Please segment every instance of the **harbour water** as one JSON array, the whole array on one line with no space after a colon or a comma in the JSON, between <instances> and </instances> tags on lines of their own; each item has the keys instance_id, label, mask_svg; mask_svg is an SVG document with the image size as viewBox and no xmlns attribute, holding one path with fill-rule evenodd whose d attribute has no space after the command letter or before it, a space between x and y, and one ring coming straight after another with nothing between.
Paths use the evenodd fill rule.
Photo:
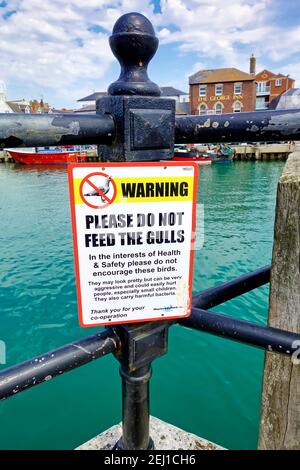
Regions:
<instances>
[{"instance_id":1,"label":"harbour water","mask_svg":"<svg viewBox=\"0 0 300 470\"><path fill-rule=\"evenodd\" d=\"M95 328L83 329L78 327L67 177L66 168L26 167L2 164L0 168L0 240L1 246L0 283L0 340L5 341L7 349L7 365L0 365L0 370L83 336L97 332ZM249 347L177 326L170 330L169 354L153 363L153 378L151 382L151 414L231 449L255 449L257 443L263 360L263 352ZM194 292L199 291L269 263L271 259L276 186L284 162L237 162L232 164L216 165L201 168L199 183L199 202L205 202L205 244L201 251L196 253L194 276ZM81 368L4 402L0 406L0 449L72 449L119 421L121 417L121 389L117 361L109 356ZM264 324L267 318L268 287L266 286L214 309L218 312Z\"/></svg>"}]
</instances>

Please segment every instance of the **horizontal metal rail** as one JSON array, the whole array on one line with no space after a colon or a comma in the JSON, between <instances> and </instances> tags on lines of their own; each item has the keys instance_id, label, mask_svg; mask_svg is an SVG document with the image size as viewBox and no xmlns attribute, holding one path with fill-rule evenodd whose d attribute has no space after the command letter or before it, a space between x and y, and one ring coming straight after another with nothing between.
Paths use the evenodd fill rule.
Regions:
<instances>
[{"instance_id":1,"label":"horizontal metal rail","mask_svg":"<svg viewBox=\"0 0 300 470\"><path fill-rule=\"evenodd\" d=\"M232 318L232 317L201 309L193 308L191 316L183 321L180 321L181 325L225 338L267 350L268 351L288 355L292 355L295 351L299 350L300 340L300 334L293 333L270 327L242 320Z\"/></svg>"},{"instance_id":2,"label":"horizontal metal rail","mask_svg":"<svg viewBox=\"0 0 300 470\"><path fill-rule=\"evenodd\" d=\"M115 332L111 328L59 348L5 370L0 373L0 400L2 400L26 390L32 387L62 374L115 351L120 347L119 340Z\"/></svg>"},{"instance_id":3,"label":"horizontal metal rail","mask_svg":"<svg viewBox=\"0 0 300 470\"><path fill-rule=\"evenodd\" d=\"M112 144L115 136L115 123L110 115L47 114L0 114L0 144L1 148L14 147L26 147L96 144ZM175 143L207 143L255 141L281 141L300 140L300 110L284 111L262 111L258 112L200 116L196 115L186 116L176 116L175 131Z\"/></svg>"},{"instance_id":4,"label":"horizontal metal rail","mask_svg":"<svg viewBox=\"0 0 300 470\"><path fill-rule=\"evenodd\" d=\"M215 287L210 288L193 297L193 307L191 317L178 321L183 326L226 338L270 351L288 355L292 355L299 348L300 340L300 335L238 319L206 310L214 307L266 284L270 282L270 266L266 266Z\"/></svg>"},{"instance_id":5,"label":"horizontal metal rail","mask_svg":"<svg viewBox=\"0 0 300 470\"><path fill-rule=\"evenodd\" d=\"M175 143L200 143L239 142L292 141L300 140L300 109L276 111L261 111L245 113L238 113L215 115L209 115L177 116L175 128Z\"/></svg>"},{"instance_id":6,"label":"horizontal metal rail","mask_svg":"<svg viewBox=\"0 0 300 470\"><path fill-rule=\"evenodd\" d=\"M293 342L300 339L299 335L239 320L212 312L208 312L203 309L213 307L252 290L269 282L270 272L270 267L266 266L215 287L206 290L194 296L192 314L189 318L179 321L181 325L238 341L254 346L261 347L268 350L285 354L292 354L295 349ZM53 378L112 352L115 352L121 348L120 340L113 329L109 328L107 330L85 338L42 355L7 369L0 373L0 399L7 398Z\"/></svg>"},{"instance_id":7,"label":"horizontal metal rail","mask_svg":"<svg viewBox=\"0 0 300 470\"><path fill-rule=\"evenodd\" d=\"M209 309L248 292L270 282L270 273L271 267L268 265L264 267L240 276L233 280L225 282L217 286L212 287L200 293L193 296L192 303L194 307L205 309Z\"/></svg>"},{"instance_id":8,"label":"horizontal metal rail","mask_svg":"<svg viewBox=\"0 0 300 470\"><path fill-rule=\"evenodd\" d=\"M115 133L115 125L112 117L108 115L89 115L67 114L0 114L0 145L2 148L17 147L35 147L69 145L100 144L112 144Z\"/></svg>"}]
</instances>

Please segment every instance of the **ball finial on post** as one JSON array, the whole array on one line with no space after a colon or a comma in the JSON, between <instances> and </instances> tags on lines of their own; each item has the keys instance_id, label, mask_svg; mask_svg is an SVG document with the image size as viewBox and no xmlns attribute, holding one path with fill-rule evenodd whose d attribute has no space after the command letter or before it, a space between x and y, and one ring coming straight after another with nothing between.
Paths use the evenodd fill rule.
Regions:
<instances>
[{"instance_id":1,"label":"ball finial on post","mask_svg":"<svg viewBox=\"0 0 300 470\"><path fill-rule=\"evenodd\" d=\"M114 27L110 40L111 49L121 65L121 76L108 89L108 95L96 101L96 112L101 115L110 115L114 121L115 129L115 137L111 146L100 146L99 152L103 161L153 161L168 160L172 158L174 145L175 111L175 100L160 97L161 91L158 85L150 81L147 74L147 66L157 49L158 41L151 23L146 17L138 13L128 13L119 18Z\"/></svg>"},{"instance_id":2,"label":"ball finial on post","mask_svg":"<svg viewBox=\"0 0 300 470\"><path fill-rule=\"evenodd\" d=\"M150 21L144 15L134 12L121 16L117 21L113 29L112 35L109 39L110 46L114 55L118 60L121 66L121 73L119 79L115 82L111 84L108 90L109 95L129 95L152 96L160 96L161 92L157 84L150 81L147 72L147 66L154 55L158 47L158 38L156 37L154 29Z\"/></svg>"}]
</instances>

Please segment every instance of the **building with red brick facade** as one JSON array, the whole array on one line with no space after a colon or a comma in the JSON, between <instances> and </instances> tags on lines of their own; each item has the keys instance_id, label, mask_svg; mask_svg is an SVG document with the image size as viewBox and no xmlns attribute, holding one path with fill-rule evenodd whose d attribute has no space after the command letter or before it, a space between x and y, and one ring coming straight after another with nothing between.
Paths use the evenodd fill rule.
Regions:
<instances>
[{"instance_id":1,"label":"building with red brick facade","mask_svg":"<svg viewBox=\"0 0 300 470\"><path fill-rule=\"evenodd\" d=\"M249 74L234 68L220 68L222 69L205 70L201 70L189 77L190 93L190 102L191 114L215 114L253 111L255 108L255 87L254 74Z\"/></svg>"},{"instance_id":2,"label":"building with red brick facade","mask_svg":"<svg viewBox=\"0 0 300 470\"><path fill-rule=\"evenodd\" d=\"M256 91L256 110L261 110L268 109L271 102L279 96L291 89L294 88L295 81L289 75L275 74L268 70L264 69L259 73L255 75Z\"/></svg>"}]
</instances>

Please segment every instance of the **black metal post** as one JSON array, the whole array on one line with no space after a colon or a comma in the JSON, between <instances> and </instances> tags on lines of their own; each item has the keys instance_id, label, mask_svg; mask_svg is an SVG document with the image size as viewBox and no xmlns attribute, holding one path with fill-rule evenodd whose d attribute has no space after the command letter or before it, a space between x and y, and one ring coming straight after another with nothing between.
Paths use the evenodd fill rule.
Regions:
<instances>
[{"instance_id":1,"label":"black metal post","mask_svg":"<svg viewBox=\"0 0 300 470\"><path fill-rule=\"evenodd\" d=\"M108 96L98 100L96 106L97 115L104 116L108 115L112 116L116 127L115 138L112 146L100 146L100 154L105 160L114 161L146 161L167 160L172 158L174 145L175 109L175 100L160 98L161 90L157 85L149 80L147 73L147 66L158 48L158 41L151 23L146 17L138 13L129 13L119 18L113 29L113 33L109 40L112 51L121 65L121 73L119 79L108 87Z\"/></svg>"},{"instance_id":2,"label":"black metal post","mask_svg":"<svg viewBox=\"0 0 300 470\"><path fill-rule=\"evenodd\" d=\"M175 101L160 98L161 92L159 87L148 79L147 66L158 48L158 41L152 25L148 19L139 13L129 13L119 18L114 27L110 42L111 49L121 65L121 73L119 79L108 87L108 96L97 101L97 115L112 115L116 127L115 138L112 146L100 146L99 153L103 160L118 161L145 161L169 159L173 156L175 116ZM161 322L129 326L123 325L116 328L117 334L121 339L122 347L117 356L122 365L121 367L123 403L123 436L115 448L127 450L139 450L153 448L153 443L149 436L149 382L151 375L151 362L166 352L168 324Z\"/></svg>"},{"instance_id":3,"label":"black metal post","mask_svg":"<svg viewBox=\"0 0 300 470\"><path fill-rule=\"evenodd\" d=\"M149 388L149 383L151 376L151 362L167 352L168 340L168 329L171 323L162 321L164 322L153 322L136 324L122 325L115 328L117 336L120 338L122 347L116 351L115 355L121 364L120 370L120 374L122 378L122 403L123 409L122 413L123 433L122 437L116 445L116 450L149 450L154 448L154 444L149 434L150 407Z\"/></svg>"},{"instance_id":4,"label":"black metal post","mask_svg":"<svg viewBox=\"0 0 300 470\"><path fill-rule=\"evenodd\" d=\"M129 370L127 367L122 365L120 368L120 374L122 378L122 399L123 413L122 417L123 425L123 436L117 444L116 449L121 450L129 450L154 449L154 444L149 434L149 417L150 413L149 394L149 383L152 373L150 364L145 366L134 371Z\"/></svg>"}]
</instances>

